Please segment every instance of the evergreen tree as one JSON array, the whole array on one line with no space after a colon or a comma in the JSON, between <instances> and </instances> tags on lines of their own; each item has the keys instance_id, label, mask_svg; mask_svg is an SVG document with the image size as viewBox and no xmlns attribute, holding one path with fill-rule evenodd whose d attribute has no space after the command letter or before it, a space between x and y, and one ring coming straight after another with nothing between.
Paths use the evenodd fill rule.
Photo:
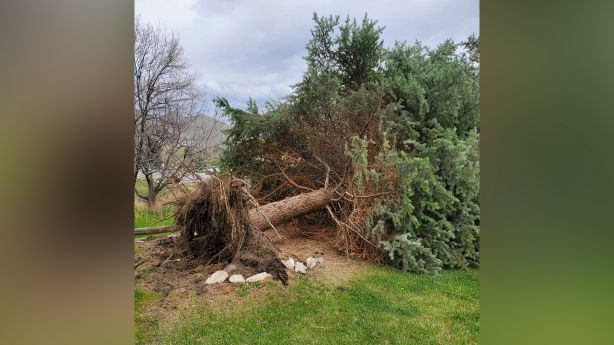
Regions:
<instances>
[{"instance_id":1,"label":"evergreen tree","mask_svg":"<svg viewBox=\"0 0 614 345\"><path fill-rule=\"evenodd\" d=\"M268 105L265 113L260 113L254 101L250 99L246 110L233 109L225 99L217 99L218 104L232 120L223 160L224 168L254 181L279 173L281 164L291 176L306 176L304 183L319 188L313 176L322 176L321 165L314 155L326 158L330 169L344 176L348 166L352 166L351 181L346 187L359 194L372 192L375 197L353 201L352 210L364 207L368 210L359 229L385 256L390 264L411 272L435 273L444 267L465 267L479 262L479 38L471 35L465 42L455 43L449 40L432 49L418 42L412 45L397 43L385 50L381 36L383 28L365 16L361 22L348 18L341 23L338 16L319 17L315 13L312 37L306 46L307 71L286 101ZM262 196L294 194L284 179L258 184ZM340 201L338 209L348 206Z\"/></svg>"}]
</instances>

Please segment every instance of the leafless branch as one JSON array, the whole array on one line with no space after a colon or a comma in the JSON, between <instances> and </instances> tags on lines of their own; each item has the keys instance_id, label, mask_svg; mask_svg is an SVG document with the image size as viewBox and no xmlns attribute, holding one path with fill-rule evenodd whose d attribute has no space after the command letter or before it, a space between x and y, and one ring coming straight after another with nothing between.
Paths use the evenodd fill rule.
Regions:
<instances>
[{"instance_id":1,"label":"leafless branch","mask_svg":"<svg viewBox=\"0 0 614 345\"><path fill-rule=\"evenodd\" d=\"M168 185L180 180L188 174L195 171L194 159L207 153L211 146L210 139L222 122L214 119L208 122L204 121L205 101L204 92L197 87L196 82L197 75L192 70L183 53L183 49L175 35L159 27L143 24L137 18L135 37L134 87L135 93L134 107L135 149L134 176L135 180L141 172L149 185L147 195L137 192L137 196L149 201Z\"/></svg>"}]
</instances>

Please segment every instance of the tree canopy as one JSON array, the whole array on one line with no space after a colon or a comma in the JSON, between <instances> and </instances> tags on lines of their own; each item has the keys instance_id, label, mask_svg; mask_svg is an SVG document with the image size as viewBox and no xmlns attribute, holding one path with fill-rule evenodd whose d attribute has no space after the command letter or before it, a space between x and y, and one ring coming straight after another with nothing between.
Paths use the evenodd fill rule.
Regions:
<instances>
[{"instance_id":1,"label":"tree canopy","mask_svg":"<svg viewBox=\"0 0 614 345\"><path fill-rule=\"evenodd\" d=\"M222 164L224 169L251 181L255 196L264 203L322 187L330 179L330 185L339 196L322 217L306 221L327 222L335 226L335 244L346 253L381 262L385 261L406 271L434 273L444 267L462 267L479 264L479 228L480 218L479 195L479 37L471 36L459 43L448 40L433 48L417 43L397 42L387 49L382 38L383 27L366 16L360 21L348 17L341 21L339 16L321 17L315 14L312 37L306 46L307 71L290 96L279 102L267 104L262 114L252 99L245 110L233 107L223 97L215 100L234 124L228 133Z\"/></svg>"}]
</instances>

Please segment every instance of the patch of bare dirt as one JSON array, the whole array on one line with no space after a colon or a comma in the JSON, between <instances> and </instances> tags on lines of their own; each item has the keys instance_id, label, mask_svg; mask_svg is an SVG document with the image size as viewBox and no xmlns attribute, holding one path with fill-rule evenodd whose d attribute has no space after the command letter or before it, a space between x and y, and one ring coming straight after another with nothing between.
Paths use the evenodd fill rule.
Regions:
<instances>
[{"instance_id":1,"label":"patch of bare dirt","mask_svg":"<svg viewBox=\"0 0 614 345\"><path fill-rule=\"evenodd\" d=\"M235 299L240 298L235 291L240 285L227 282L205 286L205 280L214 272L225 268L227 264L223 263L206 265L202 260L176 256L176 238L165 236L147 239L142 242L135 242L136 253L135 258L135 284L137 288L159 292L163 298L160 307L169 310L190 306L201 299L212 301ZM310 256L324 256L324 262L307 271L307 275L329 286L340 286L345 284L364 266L362 262L350 259L340 253L327 243L333 229L300 226L294 222L265 232L285 258L290 256L303 262ZM294 276L300 274L286 268L289 278L289 284L292 285ZM261 288L249 292L257 294L264 293L268 284L263 284ZM247 278L251 272L232 272L242 274ZM282 285L278 280L270 283Z\"/></svg>"},{"instance_id":2,"label":"patch of bare dirt","mask_svg":"<svg viewBox=\"0 0 614 345\"><path fill-rule=\"evenodd\" d=\"M266 232L267 236L272 239L275 244L282 253L282 257L286 258L291 255L295 260L298 259L304 263L308 257L323 256L324 262L311 269L307 270L307 276L313 277L329 285L336 286L340 286L345 284L359 271L366 266L364 263L357 260L353 260L342 254L332 246L334 229L328 228L304 226L300 226L296 224L289 224L281 229L277 228L284 239L279 240L274 230L270 230ZM288 276L293 276L300 273L292 272Z\"/></svg>"}]
</instances>

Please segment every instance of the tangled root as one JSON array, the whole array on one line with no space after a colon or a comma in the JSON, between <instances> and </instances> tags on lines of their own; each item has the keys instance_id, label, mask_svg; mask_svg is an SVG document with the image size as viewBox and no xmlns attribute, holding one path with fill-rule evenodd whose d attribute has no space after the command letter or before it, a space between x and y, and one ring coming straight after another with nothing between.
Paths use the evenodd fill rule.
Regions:
<instances>
[{"instance_id":1,"label":"tangled root","mask_svg":"<svg viewBox=\"0 0 614 345\"><path fill-rule=\"evenodd\" d=\"M195 191L177 202L178 210L176 214L176 223L181 229L178 245L181 252L193 258L202 259L208 263L215 262L230 262L251 273L256 273L265 271L287 284L287 275L283 265L280 261L280 253L266 236L252 225L248 217L248 211L252 207L250 194L247 189L247 184L242 180L228 177L220 178L213 176L210 180L201 182Z\"/></svg>"}]
</instances>

